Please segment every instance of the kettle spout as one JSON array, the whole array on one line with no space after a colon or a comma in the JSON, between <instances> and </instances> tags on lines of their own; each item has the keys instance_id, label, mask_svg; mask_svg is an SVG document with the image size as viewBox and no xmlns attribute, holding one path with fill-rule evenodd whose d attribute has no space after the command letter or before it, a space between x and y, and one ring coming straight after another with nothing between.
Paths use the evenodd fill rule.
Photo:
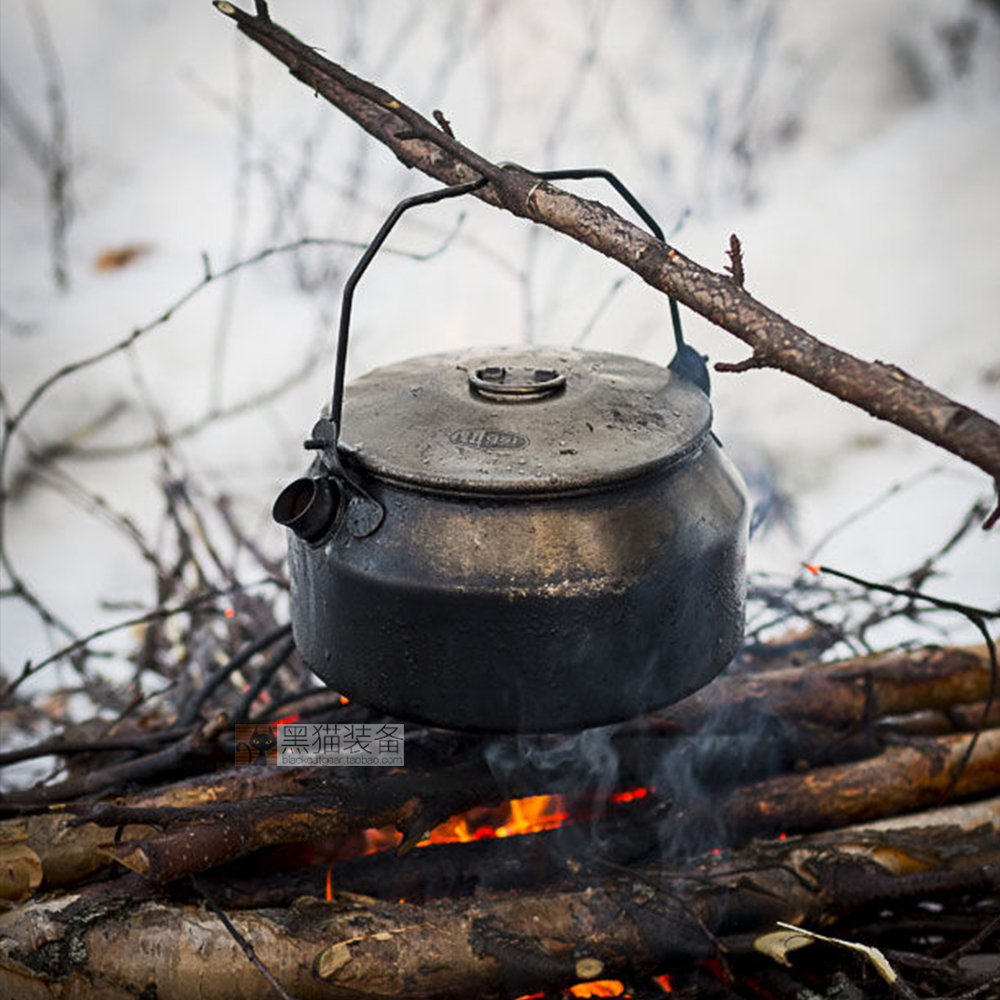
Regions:
<instances>
[{"instance_id":1,"label":"kettle spout","mask_svg":"<svg viewBox=\"0 0 1000 1000\"><path fill-rule=\"evenodd\" d=\"M342 490L336 480L329 477L305 477L296 480L281 491L272 508L272 516L276 522L288 528L305 541L314 542L323 537L337 520L341 505Z\"/></svg>"}]
</instances>

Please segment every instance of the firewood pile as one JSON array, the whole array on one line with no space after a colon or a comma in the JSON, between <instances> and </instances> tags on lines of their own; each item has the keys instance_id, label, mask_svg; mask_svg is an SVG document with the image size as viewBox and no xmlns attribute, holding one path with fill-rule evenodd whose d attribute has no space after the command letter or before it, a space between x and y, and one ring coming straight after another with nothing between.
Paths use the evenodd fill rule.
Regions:
<instances>
[{"instance_id":1,"label":"firewood pile","mask_svg":"<svg viewBox=\"0 0 1000 1000\"><path fill-rule=\"evenodd\" d=\"M224 502L208 510L194 491L173 480L165 488L179 557L157 563L161 605L141 618L130 681L111 685L94 669L106 629L2 682L4 794L0 798L0 995L14 997L461 997L663 996L777 998L996 996L1000 985L1000 728L995 645L984 627L982 643L871 651L869 637L887 622L919 623L962 607L914 598L938 556L923 561L901 588L859 587L832 574L752 581L745 652L724 676L677 705L612 728L549 736L485 736L406 724L404 767L246 767L235 740L235 723L326 722L376 726L386 718L311 680L282 622L282 568L251 547ZM226 530L267 582L245 586L209 539ZM70 682L41 696L24 695L24 682L60 658L71 665ZM90 721L70 721L69 698L85 690L96 711ZM54 758L61 765L31 786L16 769ZM946 547L979 522L973 510ZM994 613L965 609L980 626Z\"/></svg>"},{"instance_id":2,"label":"firewood pile","mask_svg":"<svg viewBox=\"0 0 1000 1000\"><path fill-rule=\"evenodd\" d=\"M487 737L408 726L405 768L236 767L231 713L246 696L228 677L169 718L123 720L100 738L59 737L2 756L5 764L46 752L67 760L67 777L3 796L0 943L1 992L11 997L658 996L739 997L996 996L1000 891L1000 739L990 647L926 647L823 663L748 657L706 689L669 709L610 730L551 737ZM301 679L297 664L274 667L286 635L279 627L234 656L258 689L250 717L375 722L378 716L326 689L287 694Z\"/></svg>"}]
</instances>

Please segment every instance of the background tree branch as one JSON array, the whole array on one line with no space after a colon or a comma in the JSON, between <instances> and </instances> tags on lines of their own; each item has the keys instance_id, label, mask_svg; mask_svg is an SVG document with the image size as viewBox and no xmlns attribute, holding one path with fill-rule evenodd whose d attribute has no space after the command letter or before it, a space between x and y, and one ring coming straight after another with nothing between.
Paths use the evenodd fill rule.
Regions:
<instances>
[{"instance_id":1,"label":"background tree branch","mask_svg":"<svg viewBox=\"0 0 1000 1000\"><path fill-rule=\"evenodd\" d=\"M361 79L325 57L272 21L265 2L258 0L253 15L224 0L215 0L215 7L236 22L238 29L286 65L293 75L346 114L395 154L404 165L418 169L445 184L465 183L481 175L491 182L474 196L517 215L561 232L624 265L653 287L673 297L750 346L751 356L735 365L718 364L721 371L768 367L783 370L877 417L900 426L982 469L1000 490L1000 426L985 416L939 392L892 364L866 361L827 345L747 293L731 275L713 272L632 224L602 204L567 193L518 166L494 164L377 85ZM990 527L1000 516L999 505L983 526Z\"/></svg>"}]
</instances>

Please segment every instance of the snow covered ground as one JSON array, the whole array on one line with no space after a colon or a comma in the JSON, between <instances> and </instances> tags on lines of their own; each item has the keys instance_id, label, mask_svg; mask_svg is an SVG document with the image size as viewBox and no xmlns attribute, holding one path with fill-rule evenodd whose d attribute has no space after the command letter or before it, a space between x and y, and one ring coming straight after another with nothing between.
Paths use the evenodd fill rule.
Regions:
<instances>
[{"instance_id":1,"label":"snow covered ground","mask_svg":"<svg viewBox=\"0 0 1000 1000\"><path fill-rule=\"evenodd\" d=\"M344 0L338 3L272 0L275 20L424 112L442 108L460 138L489 157L537 166L605 165L625 179L690 256L721 271L731 231L743 240L748 289L813 334L865 358L888 360L995 418L1000 416L1000 19L995 6L968 0L818 0L808 4L762 0L481 0ZM0 7L4 100L0 136L0 337L5 408L15 411L54 368L100 351L149 323L213 270L308 235L364 243L399 196L430 187L299 84L205 2L29 0ZM62 468L155 536L163 514L152 451L121 455L122 446L149 441L157 418L174 432L294 380L265 404L211 423L179 443L193 481L237 496L246 524L276 553L284 542L268 511L278 489L304 466L300 441L327 397L340 282L359 252L348 244L278 254L212 283L122 354L66 378L41 399L12 445L6 475L18 485L5 525L11 562L43 601L81 632L124 616L101 602L153 602L151 574L132 546L61 490L25 475L25 445L71 441L90 455L61 459ZM425 263L385 254L365 279L358 297L350 370L470 343L573 343L668 361L672 345L664 299L589 251L476 204L430 208L400 227L392 246L424 254L454 236L446 252ZM753 542L752 567L792 573L829 529L900 481L917 481L837 535L819 555L834 566L878 580L911 568L948 536L989 483L976 470L781 373L715 376L716 429L751 478L791 499L791 526L778 520ZM50 132L44 22L56 54L67 114L73 215L68 232L68 290L54 287L44 176L23 138ZM1000 596L1000 531L973 533L949 555L930 592L993 607ZM2 665L8 676L62 642L23 603L0 602ZM686 312L688 338L716 360L742 358L743 345ZM101 254L132 245L144 251L124 267L97 269ZM615 205L613 194L588 186L586 191Z\"/></svg>"}]
</instances>

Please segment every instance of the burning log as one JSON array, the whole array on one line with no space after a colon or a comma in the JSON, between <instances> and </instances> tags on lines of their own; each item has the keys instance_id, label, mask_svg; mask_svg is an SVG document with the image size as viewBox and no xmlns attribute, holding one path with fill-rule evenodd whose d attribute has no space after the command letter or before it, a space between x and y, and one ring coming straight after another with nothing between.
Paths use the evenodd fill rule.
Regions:
<instances>
[{"instance_id":1,"label":"burning log","mask_svg":"<svg viewBox=\"0 0 1000 1000\"><path fill-rule=\"evenodd\" d=\"M489 836L480 838L466 827L458 837L445 826L402 859L391 849L305 867L298 866L259 879L259 866L252 872L233 865L201 879L221 905L241 908L286 905L326 884L339 893L353 893L393 901L403 898L410 902L556 885L567 880L577 882L591 873L604 874L608 863L623 865L645 861L658 853L660 823L670 807L651 795L642 795L637 802L628 794L609 804L603 816L583 817L561 826L568 814L548 811L549 797L541 797L523 821L504 824L500 836L488 827L478 828Z\"/></svg>"},{"instance_id":2,"label":"burning log","mask_svg":"<svg viewBox=\"0 0 1000 1000\"><path fill-rule=\"evenodd\" d=\"M113 860L157 881L167 881L229 861L261 847L393 824L404 831L408 847L448 816L481 804L560 790L531 775L518 786L501 789L481 760L473 758L434 776L386 775L364 784L337 782L317 788L306 772L261 768L239 768L132 797L124 807L103 803L73 807L85 826L66 813L26 817L0 825L0 841L12 858L10 882L0 893L17 899L30 889L40 864L46 886L71 883ZM663 715L652 718L646 731L630 723L615 738L623 780L648 785L640 776L644 762L663 759L674 765L672 736L700 725L723 735L734 718L744 724L756 706L785 721L777 743L781 765L834 763L878 754L882 747L870 727L850 737L808 724L787 727L787 720L815 719L856 727L881 715L937 707L966 725L982 718L980 700L988 693L990 681L985 649L927 649L719 680ZM711 737L706 753L694 748L699 774L711 776L714 812L720 790L743 785L722 801L718 818L689 807L670 820L675 842L697 850L700 834L722 828L745 835L830 827L872 816L925 807L942 797L969 740L959 736L891 748L869 761L772 778L760 772L768 755L762 752L728 754L724 735ZM999 788L995 731L986 734L951 796ZM910 717L895 717L888 721L898 728Z\"/></svg>"},{"instance_id":3,"label":"burning log","mask_svg":"<svg viewBox=\"0 0 1000 1000\"><path fill-rule=\"evenodd\" d=\"M405 775L389 775L363 785L342 785L318 795L265 797L249 802L224 803L181 809L100 805L83 812L87 819L105 826L148 825L167 827L161 835L111 846L103 852L131 870L161 884L231 861L261 848L391 825L406 831L408 845L417 842L434 823L428 821L504 797L483 766L469 765L453 769L445 784ZM973 735L959 734L890 747L876 758L774 778L736 788L727 796L680 810L670 822L670 839L687 852L703 848L704 837L728 835L738 842L754 835L836 828L853 822L925 808L948 800L1000 790L1000 730L983 731L969 755ZM528 786L521 793L536 793L542 789Z\"/></svg>"},{"instance_id":4,"label":"burning log","mask_svg":"<svg viewBox=\"0 0 1000 1000\"><path fill-rule=\"evenodd\" d=\"M300 901L290 909L232 912L228 918L285 990L302 1000L336 995L347 997L493 997L560 987L579 980L652 974L673 958L716 955L721 944L732 957L752 950L758 934L772 930L777 919L795 923L834 916L862 904L1000 885L1000 800L909 817L906 822L773 842L702 857L676 869L655 865L562 891L413 905L380 903L360 897ZM0 986L7 995L22 997L134 997L155 988L159 1000L192 997L273 997L272 988L221 929L218 918L200 906L145 902L133 910L121 899L84 919L72 917L73 896L47 906L15 910L0 917Z\"/></svg>"}]
</instances>

